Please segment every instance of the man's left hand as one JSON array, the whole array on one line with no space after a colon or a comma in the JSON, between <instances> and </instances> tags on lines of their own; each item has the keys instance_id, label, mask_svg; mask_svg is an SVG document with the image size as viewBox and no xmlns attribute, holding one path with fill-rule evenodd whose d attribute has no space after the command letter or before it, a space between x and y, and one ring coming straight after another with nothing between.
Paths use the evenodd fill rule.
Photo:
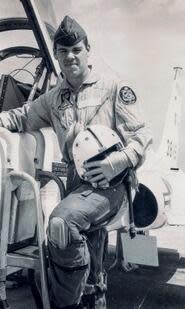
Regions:
<instances>
[{"instance_id":1,"label":"man's left hand","mask_svg":"<svg viewBox=\"0 0 185 309\"><path fill-rule=\"evenodd\" d=\"M103 188L108 186L110 181L115 177L125 170L129 165L129 161L126 155L123 151L115 151L108 155L105 159L89 162L84 163L84 167L86 171L84 174L84 179L89 182L98 186Z\"/></svg>"}]
</instances>

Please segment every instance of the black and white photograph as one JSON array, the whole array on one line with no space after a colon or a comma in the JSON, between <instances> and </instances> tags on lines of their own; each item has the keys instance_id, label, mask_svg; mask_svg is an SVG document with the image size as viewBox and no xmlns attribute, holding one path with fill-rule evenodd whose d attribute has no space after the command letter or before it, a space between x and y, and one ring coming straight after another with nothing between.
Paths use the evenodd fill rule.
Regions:
<instances>
[{"instance_id":1,"label":"black and white photograph","mask_svg":"<svg viewBox=\"0 0 185 309\"><path fill-rule=\"evenodd\" d=\"M0 309L185 309L185 304L185 91L185 2L180 0L0 0Z\"/></svg>"}]
</instances>

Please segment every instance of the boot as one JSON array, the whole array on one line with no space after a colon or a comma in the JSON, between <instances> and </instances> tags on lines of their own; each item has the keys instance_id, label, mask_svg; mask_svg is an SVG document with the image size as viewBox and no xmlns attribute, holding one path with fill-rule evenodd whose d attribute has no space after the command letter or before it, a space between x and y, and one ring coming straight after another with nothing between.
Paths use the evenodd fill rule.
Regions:
<instances>
[{"instance_id":1,"label":"boot","mask_svg":"<svg viewBox=\"0 0 185 309\"><path fill-rule=\"evenodd\" d=\"M107 308L106 303L106 298L105 293L100 293L96 295L95 298L95 304L93 309L105 309Z\"/></svg>"},{"instance_id":2,"label":"boot","mask_svg":"<svg viewBox=\"0 0 185 309\"><path fill-rule=\"evenodd\" d=\"M8 300L1 300L0 298L0 309L10 309L9 305L7 301Z\"/></svg>"},{"instance_id":3,"label":"boot","mask_svg":"<svg viewBox=\"0 0 185 309\"><path fill-rule=\"evenodd\" d=\"M106 304L106 300L105 293L97 293L99 294L83 295L82 297L83 307L81 308L86 309L107 309Z\"/></svg>"}]
</instances>

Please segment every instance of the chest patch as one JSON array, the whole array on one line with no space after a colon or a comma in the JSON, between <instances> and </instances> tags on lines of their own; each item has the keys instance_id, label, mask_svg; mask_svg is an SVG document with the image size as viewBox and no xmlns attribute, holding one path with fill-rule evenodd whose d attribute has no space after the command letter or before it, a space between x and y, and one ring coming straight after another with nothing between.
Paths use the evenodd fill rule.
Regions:
<instances>
[{"instance_id":1,"label":"chest patch","mask_svg":"<svg viewBox=\"0 0 185 309\"><path fill-rule=\"evenodd\" d=\"M122 102L125 104L130 105L128 104L133 104L135 103L137 99L135 94L133 90L129 87L127 86L125 86L121 88L119 92L119 96Z\"/></svg>"}]
</instances>

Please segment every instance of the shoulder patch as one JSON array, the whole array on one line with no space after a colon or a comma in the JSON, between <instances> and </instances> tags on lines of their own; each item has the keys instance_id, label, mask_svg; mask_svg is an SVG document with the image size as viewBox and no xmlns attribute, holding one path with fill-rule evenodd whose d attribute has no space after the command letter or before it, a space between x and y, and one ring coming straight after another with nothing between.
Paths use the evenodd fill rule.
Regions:
<instances>
[{"instance_id":1,"label":"shoulder patch","mask_svg":"<svg viewBox=\"0 0 185 309\"><path fill-rule=\"evenodd\" d=\"M119 92L119 96L121 100L123 103L128 105L130 104L134 104L136 102L137 98L134 92L131 88L127 86L123 86L120 90Z\"/></svg>"}]
</instances>

